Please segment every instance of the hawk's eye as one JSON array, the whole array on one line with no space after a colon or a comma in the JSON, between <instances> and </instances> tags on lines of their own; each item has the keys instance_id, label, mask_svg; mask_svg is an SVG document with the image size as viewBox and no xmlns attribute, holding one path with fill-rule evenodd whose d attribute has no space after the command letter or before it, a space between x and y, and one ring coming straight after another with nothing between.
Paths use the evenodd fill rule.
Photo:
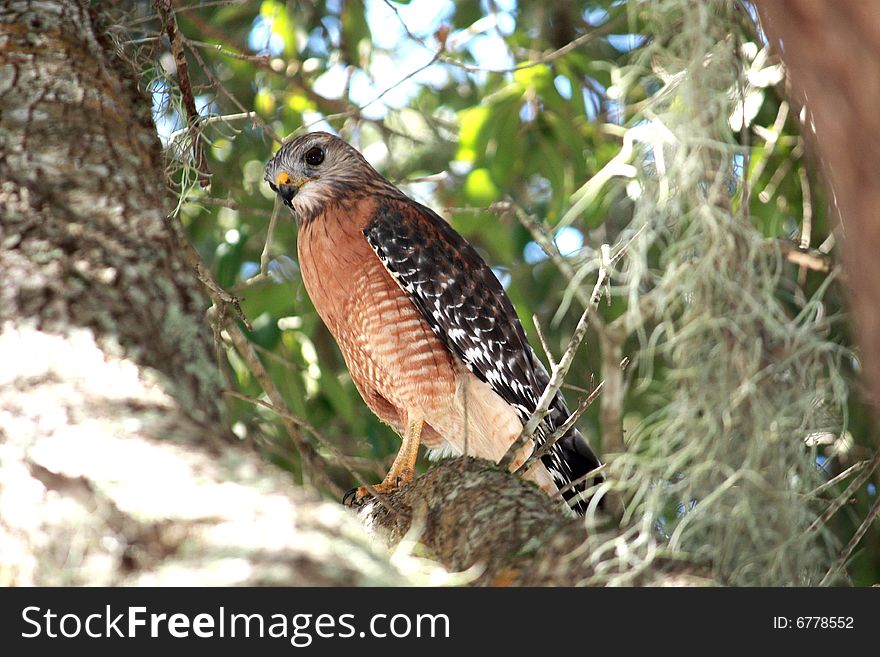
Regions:
<instances>
[{"instance_id":1,"label":"hawk's eye","mask_svg":"<svg viewBox=\"0 0 880 657\"><path fill-rule=\"evenodd\" d=\"M305 162L310 166L318 166L324 161L325 155L324 151L319 147L311 147L306 153L304 157Z\"/></svg>"}]
</instances>

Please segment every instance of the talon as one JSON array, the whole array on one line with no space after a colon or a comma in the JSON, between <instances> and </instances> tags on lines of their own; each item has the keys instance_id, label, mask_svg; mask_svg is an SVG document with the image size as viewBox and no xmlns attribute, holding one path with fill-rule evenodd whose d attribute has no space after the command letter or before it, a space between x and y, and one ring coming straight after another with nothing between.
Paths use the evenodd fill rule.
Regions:
<instances>
[{"instance_id":1,"label":"talon","mask_svg":"<svg viewBox=\"0 0 880 657\"><path fill-rule=\"evenodd\" d=\"M342 505L352 507L359 502L360 499L358 495L359 491L359 487L356 487L351 489L344 494L342 498Z\"/></svg>"},{"instance_id":2,"label":"talon","mask_svg":"<svg viewBox=\"0 0 880 657\"><path fill-rule=\"evenodd\" d=\"M414 478L413 472L404 472L392 480L372 485L371 488L379 495L394 493L402 486L412 482ZM362 505L366 499L373 496L371 491L365 485L352 489L345 493L342 500L343 505L354 507Z\"/></svg>"},{"instance_id":3,"label":"talon","mask_svg":"<svg viewBox=\"0 0 880 657\"><path fill-rule=\"evenodd\" d=\"M362 505L366 498L371 496L369 489L365 486L361 486L352 489L345 493L342 499L342 504L352 508L357 507ZM377 484L372 487L380 492L384 492L381 488L381 484Z\"/></svg>"},{"instance_id":4,"label":"talon","mask_svg":"<svg viewBox=\"0 0 880 657\"><path fill-rule=\"evenodd\" d=\"M360 486L352 489L345 494L343 498L343 504L353 508L362 505L366 498L370 496L370 493L366 486Z\"/></svg>"}]
</instances>

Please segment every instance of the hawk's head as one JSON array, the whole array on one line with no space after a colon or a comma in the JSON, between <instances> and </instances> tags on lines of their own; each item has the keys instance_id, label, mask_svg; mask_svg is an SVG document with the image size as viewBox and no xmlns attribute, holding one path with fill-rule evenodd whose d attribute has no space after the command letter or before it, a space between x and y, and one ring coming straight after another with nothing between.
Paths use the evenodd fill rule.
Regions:
<instances>
[{"instance_id":1,"label":"hawk's head","mask_svg":"<svg viewBox=\"0 0 880 657\"><path fill-rule=\"evenodd\" d=\"M269 185L294 212L300 222L309 221L323 211L328 204L338 202L373 191L394 189L363 157L357 150L339 138L324 132L313 132L299 137L283 145L267 164L265 178Z\"/></svg>"}]
</instances>

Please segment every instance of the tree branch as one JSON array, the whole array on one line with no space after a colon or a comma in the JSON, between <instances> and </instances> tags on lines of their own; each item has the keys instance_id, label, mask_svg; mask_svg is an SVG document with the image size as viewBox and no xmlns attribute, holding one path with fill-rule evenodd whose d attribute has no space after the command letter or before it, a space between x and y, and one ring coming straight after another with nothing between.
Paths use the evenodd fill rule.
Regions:
<instances>
[{"instance_id":1,"label":"tree branch","mask_svg":"<svg viewBox=\"0 0 880 657\"><path fill-rule=\"evenodd\" d=\"M533 484L511 475L490 462L469 457L460 457L437 464L413 483L392 494L389 499L404 512L393 514L379 504L367 504L361 512L361 518L392 546L415 537L447 570L458 571L475 568L478 574L474 583L499 586L568 586L589 581L596 573L588 551L581 549L590 534L608 540L622 531L598 524L588 527L583 520L562 516L560 506ZM708 582L695 566L658 558L651 568L638 577L634 584L704 584Z\"/></svg>"},{"instance_id":2,"label":"tree branch","mask_svg":"<svg viewBox=\"0 0 880 657\"><path fill-rule=\"evenodd\" d=\"M201 137L200 117L197 110L190 80L188 66L184 49L184 40L179 30L172 6L172 0L154 0L154 4L169 40L174 58L178 83L181 93L189 129L194 165L198 174L200 185L204 188L210 187L210 180L211 174L208 167Z\"/></svg>"}]
</instances>

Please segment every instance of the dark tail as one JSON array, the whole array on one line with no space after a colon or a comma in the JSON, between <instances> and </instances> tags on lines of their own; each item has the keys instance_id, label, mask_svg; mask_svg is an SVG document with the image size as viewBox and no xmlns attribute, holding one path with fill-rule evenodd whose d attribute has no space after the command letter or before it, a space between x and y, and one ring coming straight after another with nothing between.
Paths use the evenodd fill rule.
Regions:
<instances>
[{"instance_id":1,"label":"dark tail","mask_svg":"<svg viewBox=\"0 0 880 657\"><path fill-rule=\"evenodd\" d=\"M586 513L589 500L583 498L573 501L584 490L605 480L599 475L589 478L584 477L602 464L586 440L576 428L572 427L541 460L553 477L558 489L564 490L563 497L572 509L582 516ZM536 433L538 447L569 419L570 413L561 392L558 392L550 406L547 416ZM550 376L532 349L532 360L536 382L542 392L550 382ZM577 481L576 486L569 485Z\"/></svg>"},{"instance_id":2,"label":"dark tail","mask_svg":"<svg viewBox=\"0 0 880 657\"><path fill-rule=\"evenodd\" d=\"M603 479L600 474L590 478L584 478L588 473L600 467L601 463L579 431L573 428L561 439L556 444L559 448L560 457L568 467L571 478L570 482L581 480L580 482L563 493L564 500L580 515L585 515L590 499L580 498L575 503L571 501L587 488L602 483Z\"/></svg>"}]
</instances>

